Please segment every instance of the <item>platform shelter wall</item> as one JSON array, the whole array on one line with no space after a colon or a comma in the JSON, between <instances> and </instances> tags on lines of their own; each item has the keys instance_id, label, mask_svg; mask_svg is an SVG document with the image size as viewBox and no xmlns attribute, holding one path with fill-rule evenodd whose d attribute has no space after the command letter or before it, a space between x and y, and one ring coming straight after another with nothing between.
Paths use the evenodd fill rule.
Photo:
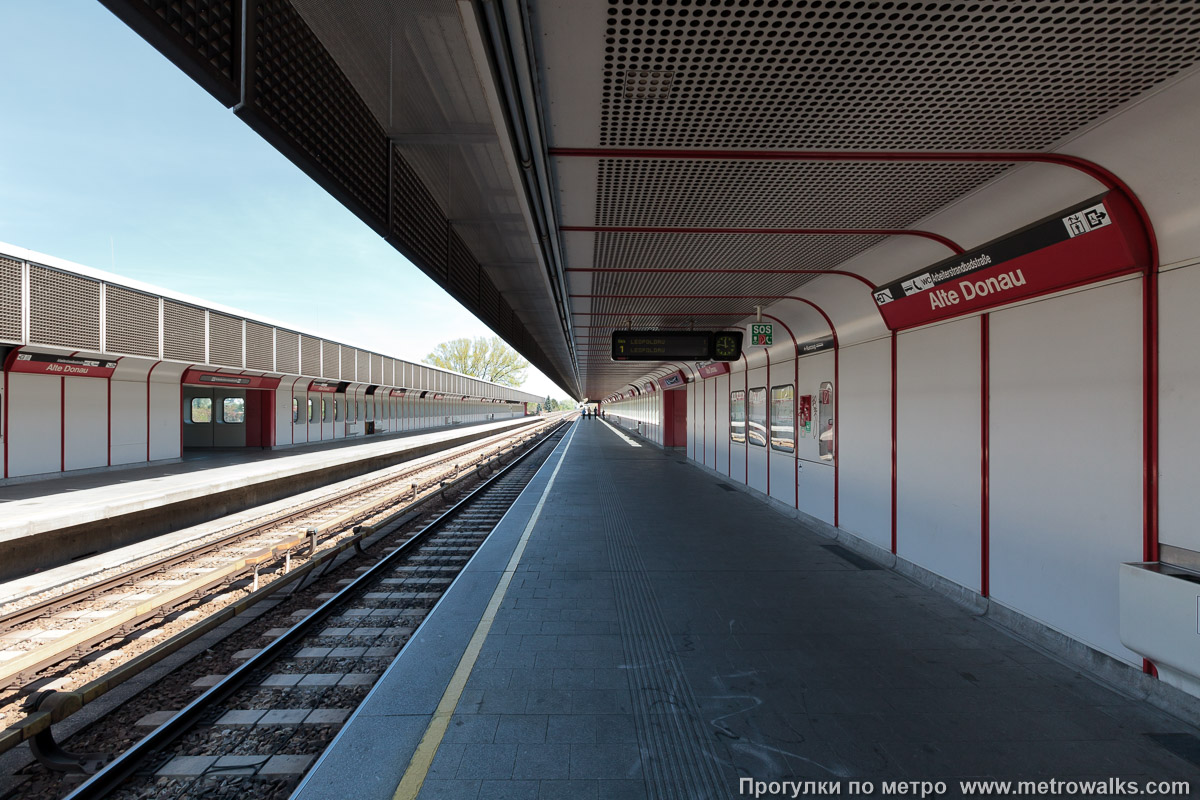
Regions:
<instances>
[{"instance_id":1,"label":"platform shelter wall","mask_svg":"<svg viewBox=\"0 0 1200 800\"><path fill-rule=\"evenodd\" d=\"M1143 660L1119 640L1119 565L1143 559L1145 449L1143 445L1143 278L1136 273L894 334L885 327L867 290L849 291L844 276L821 277L792 292L822 307L836 328L839 348L797 358L791 339L732 364L730 374L688 383L688 457L774 504L829 526L885 560L892 557L1037 622L1120 662L1140 669ZM1200 348L1200 165L1192 155L1195 128L1200 127L1200 77L1193 74L1122 110L1058 148L1104 165L1128 183L1149 212L1159 244L1159 406L1159 543L1200 556L1200 496L1195 454L1200 447ZM1104 191L1093 179L1059 165L1029 164L1011 168L985 187L913 226L943 234L967 247L982 244ZM821 437L797 433L795 453L781 453L752 435L739 442L729 413L734 394L795 381L794 397L813 396L813 427L824 421L816 408L824 386L833 385L837 415L833 454L821 453ZM839 266L880 284L946 257L933 242L894 237ZM787 324L799 342L831 332L822 315L806 304L783 300L764 309ZM895 420L895 484L892 479L893 413Z\"/></svg>"}]
</instances>

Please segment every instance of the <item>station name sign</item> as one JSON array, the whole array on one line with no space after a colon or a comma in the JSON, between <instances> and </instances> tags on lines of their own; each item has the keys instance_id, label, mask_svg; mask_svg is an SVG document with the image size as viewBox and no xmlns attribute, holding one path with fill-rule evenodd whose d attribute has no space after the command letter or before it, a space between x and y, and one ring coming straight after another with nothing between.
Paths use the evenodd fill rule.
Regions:
<instances>
[{"instance_id":1,"label":"station name sign","mask_svg":"<svg viewBox=\"0 0 1200 800\"><path fill-rule=\"evenodd\" d=\"M824 351L833 348L834 341L831 334L826 335L802 342L797 345L797 354L801 356L809 355Z\"/></svg>"},{"instance_id":2,"label":"station name sign","mask_svg":"<svg viewBox=\"0 0 1200 800\"><path fill-rule=\"evenodd\" d=\"M684 376L681 371L676 371L659 379L659 385L664 390L682 388L687 384Z\"/></svg>"},{"instance_id":3,"label":"station name sign","mask_svg":"<svg viewBox=\"0 0 1200 800\"><path fill-rule=\"evenodd\" d=\"M733 361L740 357L742 349L743 331L613 331L611 357L613 361Z\"/></svg>"},{"instance_id":4,"label":"station name sign","mask_svg":"<svg viewBox=\"0 0 1200 800\"><path fill-rule=\"evenodd\" d=\"M278 387L280 379L254 375L239 375L226 373L210 372L188 368L184 373L181 380L182 384L198 385L218 385L234 387L242 387L250 389L272 389Z\"/></svg>"},{"instance_id":5,"label":"station name sign","mask_svg":"<svg viewBox=\"0 0 1200 800\"><path fill-rule=\"evenodd\" d=\"M724 362L709 362L707 363L699 363L696 365L700 378L705 379L729 373L730 369L729 364Z\"/></svg>"},{"instance_id":6,"label":"station name sign","mask_svg":"<svg viewBox=\"0 0 1200 800\"><path fill-rule=\"evenodd\" d=\"M889 329L905 328L997 306L1083 282L1118 274L1146 265L1148 257L1136 213L1125 198L1110 192L1065 210L966 253L956 255L876 289L874 299Z\"/></svg>"},{"instance_id":7,"label":"station name sign","mask_svg":"<svg viewBox=\"0 0 1200 800\"><path fill-rule=\"evenodd\" d=\"M15 357L10 366L10 372L56 375L66 377L83 377L110 378L117 366L116 360L93 359L45 354L20 352Z\"/></svg>"}]
</instances>

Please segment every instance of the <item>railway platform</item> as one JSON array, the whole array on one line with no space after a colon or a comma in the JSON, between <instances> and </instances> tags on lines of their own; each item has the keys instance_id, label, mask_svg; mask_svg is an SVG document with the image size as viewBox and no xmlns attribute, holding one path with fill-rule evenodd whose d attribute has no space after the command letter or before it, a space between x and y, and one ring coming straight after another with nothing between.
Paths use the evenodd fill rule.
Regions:
<instances>
[{"instance_id":1,"label":"railway platform","mask_svg":"<svg viewBox=\"0 0 1200 800\"><path fill-rule=\"evenodd\" d=\"M470 425L462 425L311 445L302 449L205 451L171 463L96 471L0 486L0 603L56 583L46 573L100 553L113 553L163 532L201 524L260 505L351 478L524 425L535 418L529 417Z\"/></svg>"},{"instance_id":2,"label":"railway platform","mask_svg":"<svg viewBox=\"0 0 1200 800\"><path fill-rule=\"evenodd\" d=\"M312 800L344 797L349 786L359 798L711 798L740 796L741 780L841 782L840 794L853 797L852 781L945 781L948 796L960 796L959 779L1189 781L1192 792L1200 790L1200 741L1195 728L1130 696L1108 688L936 593L853 553L670 453L594 420L580 419L292 796Z\"/></svg>"}]
</instances>

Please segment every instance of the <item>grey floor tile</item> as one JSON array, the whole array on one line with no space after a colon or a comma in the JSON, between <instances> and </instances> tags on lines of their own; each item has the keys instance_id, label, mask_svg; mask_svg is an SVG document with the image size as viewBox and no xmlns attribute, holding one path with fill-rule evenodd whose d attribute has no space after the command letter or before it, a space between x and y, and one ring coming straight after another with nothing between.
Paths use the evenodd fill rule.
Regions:
<instances>
[{"instance_id":1,"label":"grey floor tile","mask_svg":"<svg viewBox=\"0 0 1200 800\"><path fill-rule=\"evenodd\" d=\"M547 726L547 715L541 714L510 714L499 717L498 725L495 730L494 740L498 743L542 743L546 742Z\"/></svg>"},{"instance_id":2,"label":"grey floor tile","mask_svg":"<svg viewBox=\"0 0 1200 800\"><path fill-rule=\"evenodd\" d=\"M496 781L484 780L481 785L479 798L489 800L538 800L539 790L539 782L535 780L520 780Z\"/></svg>"},{"instance_id":3,"label":"grey floor tile","mask_svg":"<svg viewBox=\"0 0 1200 800\"><path fill-rule=\"evenodd\" d=\"M524 689L512 689L506 688L498 689L486 688L483 693L479 706L479 713L486 714L519 714L524 713L530 700L531 691Z\"/></svg>"},{"instance_id":4,"label":"grey floor tile","mask_svg":"<svg viewBox=\"0 0 1200 800\"><path fill-rule=\"evenodd\" d=\"M481 782L477 780L457 780L427 779L424 783L418 796L418 800L473 800L480 796L480 788Z\"/></svg>"},{"instance_id":5,"label":"grey floor tile","mask_svg":"<svg viewBox=\"0 0 1200 800\"><path fill-rule=\"evenodd\" d=\"M536 688L529 691L528 700L524 712L531 714L557 714L570 713L572 706L573 690L566 690L547 688Z\"/></svg>"},{"instance_id":6,"label":"grey floor tile","mask_svg":"<svg viewBox=\"0 0 1200 800\"><path fill-rule=\"evenodd\" d=\"M545 780L540 782L539 800L602 800L599 796L599 781L591 780Z\"/></svg>"},{"instance_id":7,"label":"grey floor tile","mask_svg":"<svg viewBox=\"0 0 1200 800\"><path fill-rule=\"evenodd\" d=\"M453 715L443 738L443 742L466 743L489 743L495 740L497 727L500 717L496 715L480 714L460 714Z\"/></svg>"},{"instance_id":8,"label":"grey floor tile","mask_svg":"<svg viewBox=\"0 0 1200 800\"><path fill-rule=\"evenodd\" d=\"M432 761L427 779L454 779L467 745L460 743L442 742L438 748Z\"/></svg>"},{"instance_id":9,"label":"grey floor tile","mask_svg":"<svg viewBox=\"0 0 1200 800\"><path fill-rule=\"evenodd\" d=\"M599 796L605 800L645 800L649 797L644 780L599 780L598 785Z\"/></svg>"},{"instance_id":10,"label":"grey floor tile","mask_svg":"<svg viewBox=\"0 0 1200 800\"><path fill-rule=\"evenodd\" d=\"M535 779L539 780L556 779L565 779L572 776L569 774L570 744L519 744L517 748L517 752L513 774L513 779Z\"/></svg>"},{"instance_id":11,"label":"grey floor tile","mask_svg":"<svg viewBox=\"0 0 1200 800\"><path fill-rule=\"evenodd\" d=\"M460 780L485 779L507 779L512 777L517 745L510 743L475 743L466 746L458 766L455 777Z\"/></svg>"},{"instance_id":12,"label":"grey floor tile","mask_svg":"<svg viewBox=\"0 0 1200 800\"><path fill-rule=\"evenodd\" d=\"M575 779L599 779L632 780L642 777L642 753L638 745L631 743L581 743L570 745L570 778Z\"/></svg>"}]
</instances>

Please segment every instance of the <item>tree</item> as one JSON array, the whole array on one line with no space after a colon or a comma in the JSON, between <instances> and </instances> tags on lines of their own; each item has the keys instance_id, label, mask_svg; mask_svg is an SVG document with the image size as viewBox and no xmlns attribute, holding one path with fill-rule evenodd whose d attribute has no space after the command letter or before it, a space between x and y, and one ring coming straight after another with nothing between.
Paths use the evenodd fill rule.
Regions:
<instances>
[{"instance_id":1,"label":"tree","mask_svg":"<svg viewBox=\"0 0 1200 800\"><path fill-rule=\"evenodd\" d=\"M524 383L529 364L515 351L510 348L498 337L485 338L479 337L473 339L461 338L440 344L424 359L424 363L458 372L502 385L517 387Z\"/></svg>"}]
</instances>

